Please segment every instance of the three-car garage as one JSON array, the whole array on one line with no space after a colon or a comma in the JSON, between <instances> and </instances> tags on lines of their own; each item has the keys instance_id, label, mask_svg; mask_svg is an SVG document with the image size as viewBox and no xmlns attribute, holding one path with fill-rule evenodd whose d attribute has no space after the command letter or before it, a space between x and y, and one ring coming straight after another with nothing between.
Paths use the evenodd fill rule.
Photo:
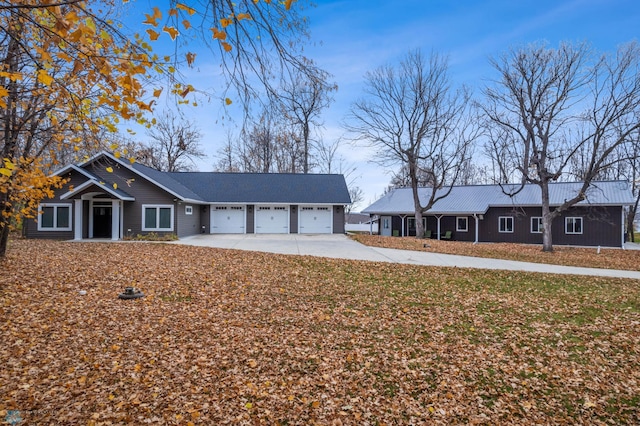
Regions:
<instances>
[{"instance_id":1,"label":"three-car garage","mask_svg":"<svg viewBox=\"0 0 640 426\"><path fill-rule=\"evenodd\" d=\"M211 205L211 233L220 234L252 233L261 234L286 234L290 233L313 234L333 234L333 206L311 205L304 206L286 205Z\"/></svg>"}]
</instances>

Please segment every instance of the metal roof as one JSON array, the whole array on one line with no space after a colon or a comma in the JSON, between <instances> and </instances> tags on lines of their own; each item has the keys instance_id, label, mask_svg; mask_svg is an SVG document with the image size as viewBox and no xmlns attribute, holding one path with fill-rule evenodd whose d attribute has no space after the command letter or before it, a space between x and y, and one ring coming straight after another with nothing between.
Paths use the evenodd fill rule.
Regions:
<instances>
[{"instance_id":1,"label":"metal roof","mask_svg":"<svg viewBox=\"0 0 640 426\"><path fill-rule=\"evenodd\" d=\"M528 184L516 195L512 197L504 193L517 189L520 185L483 185L453 186L449 195L437 201L427 213L452 215L459 214L485 214L489 207L512 206L541 206L541 189L538 185ZM576 205L631 205L634 201L629 183L625 181L604 181L593 182L587 191L585 199ZM362 211L369 214L413 214L415 210L411 188L398 188L390 192ZM549 184L550 206L556 206L577 195L582 186L582 182L554 182ZM419 188L420 201L425 205L431 192L431 188ZM444 194L448 188L438 190L437 194Z\"/></svg>"}]
</instances>

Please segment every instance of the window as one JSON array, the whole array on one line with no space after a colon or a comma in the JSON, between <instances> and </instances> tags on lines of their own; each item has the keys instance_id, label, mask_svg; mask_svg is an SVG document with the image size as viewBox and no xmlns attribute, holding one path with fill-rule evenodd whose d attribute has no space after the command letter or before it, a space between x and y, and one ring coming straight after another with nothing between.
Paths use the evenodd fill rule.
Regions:
<instances>
[{"instance_id":1,"label":"window","mask_svg":"<svg viewBox=\"0 0 640 426\"><path fill-rule=\"evenodd\" d=\"M583 224L582 217L566 217L565 220L565 234L583 234Z\"/></svg>"},{"instance_id":2,"label":"window","mask_svg":"<svg viewBox=\"0 0 640 426\"><path fill-rule=\"evenodd\" d=\"M192 215L193 213L193 207L190 205L186 205L185 208L185 215Z\"/></svg>"},{"instance_id":3,"label":"window","mask_svg":"<svg viewBox=\"0 0 640 426\"><path fill-rule=\"evenodd\" d=\"M38 231L68 231L72 230L71 223L71 206L68 204L39 204L38 227Z\"/></svg>"},{"instance_id":4,"label":"window","mask_svg":"<svg viewBox=\"0 0 640 426\"><path fill-rule=\"evenodd\" d=\"M514 231L513 221L513 217L499 217L499 232L502 233L513 233Z\"/></svg>"},{"instance_id":5,"label":"window","mask_svg":"<svg viewBox=\"0 0 640 426\"><path fill-rule=\"evenodd\" d=\"M173 231L173 205L142 205L143 218L142 231Z\"/></svg>"},{"instance_id":6,"label":"window","mask_svg":"<svg viewBox=\"0 0 640 426\"><path fill-rule=\"evenodd\" d=\"M532 217L531 220L531 228L530 232L533 233L542 233L543 231L543 224L542 217Z\"/></svg>"},{"instance_id":7,"label":"window","mask_svg":"<svg viewBox=\"0 0 640 426\"><path fill-rule=\"evenodd\" d=\"M468 232L468 218L466 217L457 217L456 220L456 231Z\"/></svg>"}]
</instances>

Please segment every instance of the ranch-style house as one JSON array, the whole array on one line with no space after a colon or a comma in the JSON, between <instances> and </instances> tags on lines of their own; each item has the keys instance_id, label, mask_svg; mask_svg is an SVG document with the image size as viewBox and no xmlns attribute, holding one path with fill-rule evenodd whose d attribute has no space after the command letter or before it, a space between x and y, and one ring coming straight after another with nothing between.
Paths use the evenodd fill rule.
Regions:
<instances>
[{"instance_id":1,"label":"ranch-style house","mask_svg":"<svg viewBox=\"0 0 640 426\"><path fill-rule=\"evenodd\" d=\"M237 233L302 233L307 234L330 233L344 233L344 206L351 203L344 176L336 174L271 174L261 173L163 172L118 158L110 153L103 151L83 163L66 166L55 174L69 179L64 188L55 191L55 198L41 201L37 220L25 220L25 235L30 238L71 239L77 240L99 238L118 240L124 237L156 233L160 235L170 233L182 237L198 234Z\"/></svg>"}]
</instances>

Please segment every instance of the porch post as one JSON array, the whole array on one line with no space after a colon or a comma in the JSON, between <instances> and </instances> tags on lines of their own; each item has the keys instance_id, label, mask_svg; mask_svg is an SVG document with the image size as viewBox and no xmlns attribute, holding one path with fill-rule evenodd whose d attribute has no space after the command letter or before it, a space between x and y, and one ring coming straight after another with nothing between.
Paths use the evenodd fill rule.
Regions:
<instances>
[{"instance_id":1,"label":"porch post","mask_svg":"<svg viewBox=\"0 0 640 426\"><path fill-rule=\"evenodd\" d=\"M478 243L479 227L479 222L478 215L474 213L475 225L475 239L474 244L476 244Z\"/></svg>"},{"instance_id":2,"label":"porch post","mask_svg":"<svg viewBox=\"0 0 640 426\"><path fill-rule=\"evenodd\" d=\"M74 240L82 240L82 233L83 225L82 221L83 217L83 199L74 199L74 219L75 217L74 226Z\"/></svg>"},{"instance_id":3,"label":"porch post","mask_svg":"<svg viewBox=\"0 0 640 426\"><path fill-rule=\"evenodd\" d=\"M405 220L406 216L400 215L399 216L401 220L401 237L404 237L405 235Z\"/></svg>"},{"instance_id":4,"label":"porch post","mask_svg":"<svg viewBox=\"0 0 640 426\"><path fill-rule=\"evenodd\" d=\"M441 221L442 215L436 215L437 223L437 239L440 240L441 238Z\"/></svg>"},{"instance_id":5,"label":"porch post","mask_svg":"<svg viewBox=\"0 0 640 426\"><path fill-rule=\"evenodd\" d=\"M111 240L119 240L120 220L120 200L112 200L112 222L111 226L112 232Z\"/></svg>"}]
</instances>

